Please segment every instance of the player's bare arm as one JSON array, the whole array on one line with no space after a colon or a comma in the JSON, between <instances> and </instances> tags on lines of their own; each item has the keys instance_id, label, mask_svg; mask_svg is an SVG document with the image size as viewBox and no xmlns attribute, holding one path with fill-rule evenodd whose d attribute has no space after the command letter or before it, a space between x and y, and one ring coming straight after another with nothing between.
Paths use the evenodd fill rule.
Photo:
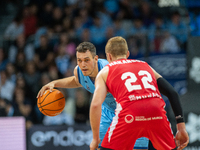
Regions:
<instances>
[{"instance_id":1,"label":"player's bare arm","mask_svg":"<svg viewBox=\"0 0 200 150\"><path fill-rule=\"evenodd\" d=\"M56 87L59 88L76 88L81 87L83 86L79 83L78 78L77 71L77 67L75 67L74 72L74 76L69 77L65 78L52 81L45 85L41 88L37 95L37 99L40 95L41 96L44 94L45 90L50 90L50 91L54 90L52 89Z\"/></svg>"},{"instance_id":2,"label":"player's bare arm","mask_svg":"<svg viewBox=\"0 0 200 150\"><path fill-rule=\"evenodd\" d=\"M163 77L158 73L150 66L154 73L156 80L161 77Z\"/></svg>"},{"instance_id":3,"label":"player's bare arm","mask_svg":"<svg viewBox=\"0 0 200 150\"><path fill-rule=\"evenodd\" d=\"M107 89L105 80L106 74L106 68L109 69L106 67L102 69L97 76L95 82L95 90L91 104L90 109L90 122L93 134L93 139L90 145L90 150L95 150L97 148L100 141L99 134L99 130L101 114L101 106L103 102L105 99L107 93Z\"/></svg>"}]
</instances>

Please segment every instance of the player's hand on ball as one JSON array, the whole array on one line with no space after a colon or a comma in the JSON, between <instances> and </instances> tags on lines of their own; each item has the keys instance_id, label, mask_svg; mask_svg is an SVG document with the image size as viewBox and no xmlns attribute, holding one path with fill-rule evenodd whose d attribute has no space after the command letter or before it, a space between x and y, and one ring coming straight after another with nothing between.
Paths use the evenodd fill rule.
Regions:
<instances>
[{"instance_id":1,"label":"player's hand on ball","mask_svg":"<svg viewBox=\"0 0 200 150\"><path fill-rule=\"evenodd\" d=\"M97 140L93 139L90 145L90 150L96 150L98 147L99 142L100 144L100 139Z\"/></svg>"},{"instance_id":2,"label":"player's hand on ball","mask_svg":"<svg viewBox=\"0 0 200 150\"><path fill-rule=\"evenodd\" d=\"M37 99L38 98L43 95L46 90L49 90L51 93L54 87L54 83L52 82L49 83L43 86L40 90L37 95Z\"/></svg>"}]
</instances>

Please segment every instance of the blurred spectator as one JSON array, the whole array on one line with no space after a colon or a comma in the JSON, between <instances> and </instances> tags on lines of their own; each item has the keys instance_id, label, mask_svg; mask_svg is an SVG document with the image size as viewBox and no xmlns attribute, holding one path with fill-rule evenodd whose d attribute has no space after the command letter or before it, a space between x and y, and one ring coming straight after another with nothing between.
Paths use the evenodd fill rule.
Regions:
<instances>
[{"instance_id":1,"label":"blurred spectator","mask_svg":"<svg viewBox=\"0 0 200 150\"><path fill-rule=\"evenodd\" d=\"M84 29L79 40L80 42L89 41L91 40L90 30L86 28L87 29Z\"/></svg>"},{"instance_id":2,"label":"blurred spectator","mask_svg":"<svg viewBox=\"0 0 200 150\"><path fill-rule=\"evenodd\" d=\"M4 51L3 48L0 47L0 71L5 70L6 66L8 62L8 60Z\"/></svg>"},{"instance_id":3,"label":"blurred spectator","mask_svg":"<svg viewBox=\"0 0 200 150\"><path fill-rule=\"evenodd\" d=\"M70 38L66 32L64 32L60 34L59 41L55 46L54 51L58 52L59 53L60 46L64 48L64 50L65 54L66 54L71 57L75 55L76 51L76 46L74 42L69 40L71 39Z\"/></svg>"},{"instance_id":4,"label":"blurred spectator","mask_svg":"<svg viewBox=\"0 0 200 150\"><path fill-rule=\"evenodd\" d=\"M34 48L38 48L39 47L41 43L40 42L40 37L43 35L47 34L47 30L48 30L47 26L45 26L41 24L39 26L38 24L38 29L37 29L35 34L34 37L34 43L33 41L34 45Z\"/></svg>"},{"instance_id":5,"label":"blurred spectator","mask_svg":"<svg viewBox=\"0 0 200 150\"><path fill-rule=\"evenodd\" d=\"M48 73L49 72L45 72L41 74L40 79L40 86L42 89L42 86L47 84L52 81L51 80L51 79Z\"/></svg>"},{"instance_id":6,"label":"blurred spectator","mask_svg":"<svg viewBox=\"0 0 200 150\"><path fill-rule=\"evenodd\" d=\"M139 17L138 18L134 18L133 22L132 27L130 30L129 32L128 30L129 34L127 35L131 35L144 36L146 32L146 28L144 27L142 19Z\"/></svg>"},{"instance_id":7,"label":"blurred spectator","mask_svg":"<svg viewBox=\"0 0 200 150\"><path fill-rule=\"evenodd\" d=\"M24 90L20 88L16 87L13 100L13 105L14 109L19 113L15 116L24 116L26 120L26 129L29 129L33 124L32 110L32 106L30 100L27 98L25 96Z\"/></svg>"},{"instance_id":8,"label":"blurred spectator","mask_svg":"<svg viewBox=\"0 0 200 150\"><path fill-rule=\"evenodd\" d=\"M122 26L122 20L117 19L115 20L114 21L113 27L114 31L114 36L121 36L125 38L126 38L126 34L125 30Z\"/></svg>"},{"instance_id":9,"label":"blurred spectator","mask_svg":"<svg viewBox=\"0 0 200 150\"><path fill-rule=\"evenodd\" d=\"M48 26L47 29L47 33L42 35L40 35L39 41L40 45L38 46L41 46L41 36L45 36L44 35L47 37L48 41L48 44L50 48L51 46L52 50L59 41L60 36L60 32L59 34L55 34L54 28L52 26Z\"/></svg>"},{"instance_id":10,"label":"blurred spectator","mask_svg":"<svg viewBox=\"0 0 200 150\"><path fill-rule=\"evenodd\" d=\"M16 61L16 57L19 52L21 52L25 54L25 60L28 61L33 60L34 55L35 51L34 53L34 48L32 44L30 43L26 43L26 39L24 35L22 34L20 35L16 38L16 39L15 43L9 47L8 56L10 62L14 63Z\"/></svg>"},{"instance_id":11,"label":"blurred spectator","mask_svg":"<svg viewBox=\"0 0 200 150\"><path fill-rule=\"evenodd\" d=\"M5 116L11 117L17 115L17 113L13 106L12 107L12 103L6 99L4 99L0 97L0 117L7 117Z\"/></svg>"},{"instance_id":12,"label":"blurred spectator","mask_svg":"<svg viewBox=\"0 0 200 150\"><path fill-rule=\"evenodd\" d=\"M0 97L0 117L4 117L7 116L6 104L5 100Z\"/></svg>"},{"instance_id":13,"label":"blurred spectator","mask_svg":"<svg viewBox=\"0 0 200 150\"><path fill-rule=\"evenodd\" d=\"M129 36L127 39L127 43L129 48L130 54L129 59L136 59L142 57L144 57L144 53L143 52L139 50L139 46L137 42L137 38L136 40L135 36Z\"/></svg>"},{"instance_id":14,"label":"blurred spectator","mask_svg":"<svg viewBox=\"0 0 200 150\"><path fill-rule=\"evenodd\" d=\"M85 8L81 8L79 11L79 15L82 20L82 24L83 28L89 28L93 23L93 21L90 15L89 14L88 10Z\"/></svg>"},{"instance_id":15,"label":"blurred spectator","mask_svg":"<svg viewBox=\"0 0 200 150\"><path fill-rule=\"evenodd\" d=\"M36 4L32 4L29 6L25 6L23 9L23 22L25 29L25 37L27 38L32 35L35 34L35 33L37 29L37 25L38 19L37 15L38 11L38 6Z\"/></svg>"},{"instance_id":16,"label":"blurred spectator","mask_svg":"<svg viewBox=\"0 0 200 150\"><path fill-rule=\"evenodd\" d=\"M75 8L68 5L66 5L63 11L63 15L65 19L66 18L70 19L70 20L74 18L74 13L75 9L74 11Z\"/></svg>"},{"instance_id":17,"label":"blurred spectator","mask_svg":"<svg viewBox=\"0 0 200 150\"><path fill-rule=\"evenodd\" d=\"M179 12L174 12L171 17L171 20L169 22L168 28L171 34L175 36L176 39L177 37L178 42L181 47L181 48L186 49L186 42L188 34L188 30L189 32L187 25L181 20L181 16L180 16Z\"/></svg>"},{"instance_id":18,"label":"blurred spectator","mask_svg":"<svg viewBox=\"0 0 200 150\"><path fill-rule=\"evenodd\" d=\"M97 6L98 9L99 7L99 11L96 11L96 9L93 15L93 16L95 20L95 15L98 16L98 17L100 20L102 28L106 28L106 27L111 25L112 23L112 19L110 15L108 15L108 11L107 13L104 8L101 8L101 6Z\"/></svg>"},{"instance_id":19,"label":"blurred spectator","mask_svg":"<svg viewBox=\"0 0 200 150\"><path fill-rule=\"evenodd\" d=\"M156 17L153 24L149 27L148 37L150 44L149 43L150 49L153 52L159 52L160 50L160 46L162 39L163 41L164 35L163 33L167 30L167 27L165 23L164 22L163 18L160 16L156 16Z\"/></svg>"},{"instance_id":20,"label":"blurred spectator","mask_svg":"<svg viewBox=\"0 0 200 150\"><path fill-rule=\"evenodd\" d=\"M16 70L14 65L12 65L14 64L9 62L6 67L6 70L7 80L15 84L16 82Z\"/></svg>"},{"instance_id":21,"label":"blurred spectator","mask_svg":"<svg viewBox=\"0 0 200 150\"><path fill-rule=\"evenodd\" d=\"M69 92L71 91L62 89L62 94L63 92L66 101L64 110L63 111L68 114L74 118L75 116L75 99L74 98L69 96Z\"/></svg>"},{"instance_id":22,"label":"blurred spectator","mask_svg":"<svg viewBox=\"0 0 200 150\"><path fill-rule=\"evenodd\" d=\"M23 76L23 74L19 73L17 74L16 83L16 87L24 90L25 96L26 97L29 99L33 98L32 97L32 92L29 91L31 91L27 85L27 84Z\"/></svg>"},{"instance_id":23,"label":"blurred spectator","mask_svg":"<svg viewBox=\"0 0 200 150\"><path fill-rule=\"evenodd\" d=\"M161 43L160 47L160 51L161 53L165 53L169 52L172 53L176 53L180 51L180 48L178 43L175 37L172 35L167 31L164 32L164 37Z\"/></svg>"},{"instance_id":24,"label":"blurred spectator","mask_svg":"<svg viewBox=\"0 0 200 150\"><path fill-rule=\"evenodd\" d=\"M48 66L54 59L53 49L49 44L48 38L47 35L42 35L40 38L40 43L41 43L40 47L35 50L35 56L34 61L36 65L36 66L39 70L40 71L42 72L47 71Z\"/></svg>"},{"instance_id":25,"label":"blurred spectator","mask_svg":"<svg viewBox=\"0 0 200 150\"><path fill-rule=\"evenodd\" d=\"M66 4L69 6L72 6L76 4L79 0L66 0Z\"/></svg>"},{"instance_id":26,"label":"blurred spectator","mask_svg":"<svg viewBox=\"0 0 200 150\"><path fill-rule=\"evenodd\" d=\"M130 33L127 35L135 37L133 39L132 37L132 42L136 43L134 44L140 53L144 54L145 53L146 39L146 29L143 25L143 23L141 19L142 18L135 18L133 22L133 26L128 32ZM136 41L133 41L134 40Z\"/></svg>"},{"instance_id":27,"label":"blurred spectator","mask_svg":"<svg viewBox=\"0 0 200 150\"><path fill-rule=\"evenodd\" d=\"M128 0L120 0L120 9L116 16L115 15L115 19L124 20L129 20L134 18L135 16L136 18L136 13L135 15L133 4L132 6L132 1Z\"/></svg>"},{"instance_id":28,"label":"blurred spectator","mask_svg":"<svg viewBox=\"0 0 200 150\"><path fill-rule=\"evenodd\" d=\"M105 0L104 3L104 7L106 10L111 16L119 11L119 0L114 0L116 1L110 0Z\"/></svg>"},{"instance_id":29,"label":"blurred spectator","mask_svg":"<svg viewBox=\"0 0 200 150\"><path fill-rule=\"evenodd\" d=\"M95 16L94 21L94 25L90 28L91 42L95 45L97 50L97 54L101 54L104 53L102 54L106 53L104 51L106 39L106 33L107 27L103 26L102 25L101 19L97 16Z\"/></svg>"},{"instance_id":30,"label":"blurred spectator","mask_svg":"<svg viewBox=\"0 0 200 150\"><path fill-rule=\"evenodd\" d=\"M112 27L108 27L106 30L106 35L105 33L106 37L106 40L108 40L113 37L114 37L114 33L115 35L114 30Z\"/></svg>"},{"instance_id":31,"label":"blurred spectator","mask_svg":"<svg viewBox=\"0 0 200 150\"><path fill-rule=\"evenodd\" d=\"M155 13L153 11L149 2L144 0L140 2L140 12L139 10L140 14L139 15L141 18L144 26L147 28L154 22Z\"/></svg>"},{"instance_id":32,"label":"blurred spectator","mask_svg":"<svg viewBox=\"0 0 200 150\"><path fill-rule=\"evenodd\" d=\"M38 48L40 45L40 39L41 35L47 34L48 27L51 27L49 26L53 27L52 23L53 21L52 15L53 9L54 7L53 2L50 1L48 2L44 5L44 9L41 12L39 16L38 27L35 34L34 39L34 44L35 48Z\"/></svg>"},{"instance_id":33,"label":"blurred spectator","mask_svg":"<svg viewBox=\"0 0 200 150\"><path fill-rule=\"evenodd\" d=\"M87 123L87 122L89 118L89 101L85 94L86 94L82 88L78 89L76 91L75 97L76 105L75 120L76 123Z\"/></svg>"},{"instance_id":34,"label":"blurred spectator","mask_svg":"<svg viewBox=\"0 0 200 150\"><path fill-rule=\"evenodd\" d=\"M58 24L62 25L60 24L62 24L63 14L62 9L60 7L57 7L53 8L52 20L51 24L54 26Z\"/></svg>"},{"instance_id":35,"label":"blurred spectator","mask_svg":"<svg viewBox=\"0 0 200 150\"><path fill-rule=\"evenodd\" d=\"M30 93L31 100L33 104L37 103L35 102L35 98L40 88L39 85L40 76L39 72L37 72L35 65L33 61L30 61L26 63L25 71L24 74L24 78Z\"/></svg>"},{"instance_id":36,"label":"blurred spectator","mask_svg":"<svg viewBox=\"0 0 200 150\"><path fill-rule=\"evenodd\" d=\"M63 19L62 25L63 29L64 32L68 32L72 27L72 22L70 18L66 17Z\"/></svg>"},{"instance_id":37,"label":"blurred spectator","mask_svg":"<svg viewBox=\"0 0 200 150\"><path fill-rule=\"evenodd\" d=\"M20 12L18 13L17 14L14 19L7 27L4 33L4 37L6 41L12 41L16 40L16 38L20 35L24 33L24 28L22 14L21 16Z\"/></svg>"},{"instance_id":38,"label":"blurred spectator","mask_svg":"<svg viewBox=\"0 0 200 150\"><path fill-rule=\"evenodd\" d=\"M18 52L16 57L16 61L14 63L16 70L17 73L23 73L25 68L26 62L25 54L22 52Z\"/></svg>"},{"instance_id":39,"label":"blurred spectator","mask_svg":"<svg viewBox=\"0 0 200 150\"><path fill-rule=\"evenodd\" d=\"M52 16L52 14L54 6L52 2L53 1L51 1L47 2L44 6L44 10L43 8L42 11L39 16L40 23L41 22L46 26L51 24L53 19Z\"/></svg>"},{"instance_id":40,"label":"blurred spectator","mask_svg":"<svg viewBox=\"0 0 200 150\"><path fill-rule=\"evenodd\" d=\"M48 68L48 73L50 77L51 80L55 80L58 79L63 78L63 76L59 71L55 63L54 62L50 64Z\"/></svg>"},{"instance_id":41,"label":"blurred spectator","mask_svg":"<svg viewBox=\"0 0 200 150\"><path fill-rule=\"evenodd\" d=\"M62 33L63 29L62 23L60 24L58 23L53 26L54 33L59 35L60 34Z\"/></svg>"},{"instance_id":42,"label":"blurred spectator","mask_svg":"<svg viewBox=\"0 0 200 150\"><path fill-rule=\"evenodd\" d=\"M65 50L66 50L66 47L64 45L60 45L58 48L58 54L55 59L55 62L58 69L60 73L64 76L67 71L70 64L70 56L68 55L67 54Z\"/></svg>"},{"instance_id":43,"label":"blurred spectator","mask_svg":"<svg viewBox=\"0 0 200 150\"><path fill-rule=\"evenodd\" d=\"M82 22L82 21L81 17L77 16L79 17L75 17L73 20L73 26L74 26L73 30L74 30L77 37L80 38L82 33L84 29Z\"/></svg>"},{"instance_id":44,"label":"blurred spectator","mask_svg":"<svg viewBox=\"0 0 200 150\"><path fill-rule=\"evenodd\" d=\"M0 72L0 97L4 99L6 99L10 101L12 101L12 99L15 87L15 84L7 79L7 76L5 71L4 70Z\"/></svg>"}]
</instances>

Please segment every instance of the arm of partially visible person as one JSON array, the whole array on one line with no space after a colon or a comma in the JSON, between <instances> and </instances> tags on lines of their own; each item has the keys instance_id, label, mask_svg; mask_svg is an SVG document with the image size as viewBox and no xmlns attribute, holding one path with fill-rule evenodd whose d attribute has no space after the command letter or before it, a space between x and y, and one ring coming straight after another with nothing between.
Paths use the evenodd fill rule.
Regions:
<instances>
[{"instance_id":1,"label":"arm of partially visible person","mask_svg":"<svg viewBox=\"0 0 200 150\"><path fill-rule=\"evenodd\" d=\"M95 90L91 104L90 109L90 121L91 127L93 134L93 139L90 145L90 150L96 150L94 149L98 148L98 144L100 143L99 130L101 114L101 106L102 104L105 99L107 93L107 89L105 81L103 78L103 72L101 71L105 70L103 68L97 76L95 82Z\"/></svg>"},{"instance_id":2,"label":"arm of partially visible person","mask_svg":"<svg viewBox=\"0 0 200 150\"><path fill-rule=\"evenodd\" d=\"M54 90L52 89L56 87L59 88L75 88L82 87L82 86L79 82L77 72L77 66L74 70L74 76L69 77L65 78L52 81L45 85L41 88L37 95L37 99L40 95L41 96L44 94L45 90L50 90L50 91Z\"/></svg>"},{"instance_id":3,"label":"arm of partially visible person","mask_svg":"<svg viewBox=\"0 0 200 150\"><path fill-rule=\"evenodd\" d=\"M178 146L177 150L181 150L187 146L189 142L189 137L187 132L185 126L183 115L182 106L181 108L180 98L178 94L170 83L159 74L153 69L152 69L154 73L157 80L158 87L160 92L164 95L168 97L169 100L173 111L176 119L177 125L176 142L177 146Z\"/></svg>"}]
</instances>

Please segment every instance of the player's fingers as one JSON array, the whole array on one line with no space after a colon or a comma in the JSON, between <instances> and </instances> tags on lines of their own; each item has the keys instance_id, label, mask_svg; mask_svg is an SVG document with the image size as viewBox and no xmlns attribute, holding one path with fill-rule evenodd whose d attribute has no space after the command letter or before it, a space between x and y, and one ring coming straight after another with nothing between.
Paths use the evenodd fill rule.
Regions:
<instances>
[{"instance_id":1,"label":"player's fingers","mask_svg":"<svg viewBox=\"0 0 200 150\"><path fill-rule=\"evenodd\" d=\"M42 95L41 91L42 93L42 89L38 92L37 97L38 98Z\"/></svg>"},{"instance_id":2,"label":"player's fingers","mask_svg":"<svg viewBox=\"0 0 200 150\"><path fill-rule=\"evenodd\" d=\"M44 93L45 90L47 90L43 87L40 91L40 95L41 97Z\"/></svg>"},{"instance_id":3,"label":"player's fingers","mask_svg":"<svg viewBox=\"0 0 200 150\"><path fill-rule=\"evenodd\" d=\"M181 147L179 148L183 149L188 145L189 141L187 141L179 146Z\"/></svg>"},{"instance_id":4,"label":"player's fingers","mask_svg":"<svg viewBox=\"0 0 200 150\"><path fill-rule=\"evenodd\" d=\"M51 92L53 91L53 87L52 85L49 89L50 93Z\"/></svg>"},{"instance_id":5,"label":"player's fingers","mask_svg":"<svg viewBox=\"0 0 200 150\"><path fill-rule=\"evenodd\" d=\"M180 145L180 141L178 140L176 140L176 144L179 148Z\"/></svg>"},{"instance_id":6,"label":"player's fingers","mask_svg":"<svg viewBox=\"0 0 200 150\"><path fill-rule=\"evenodd\" d=\"M39 98L40 93L38 93L36 97L37 98Z\"/></svg>"},{"instance_id":7,"label":"player's fingers","mask_svg":"<svg viewBox=\"0 0 200 150\"><path fill-rule=\"evenodd\" d=\"M39 91L36 97L37 98L39 98L40 92L41 91Z\"/></svg>"}]
</instances>

